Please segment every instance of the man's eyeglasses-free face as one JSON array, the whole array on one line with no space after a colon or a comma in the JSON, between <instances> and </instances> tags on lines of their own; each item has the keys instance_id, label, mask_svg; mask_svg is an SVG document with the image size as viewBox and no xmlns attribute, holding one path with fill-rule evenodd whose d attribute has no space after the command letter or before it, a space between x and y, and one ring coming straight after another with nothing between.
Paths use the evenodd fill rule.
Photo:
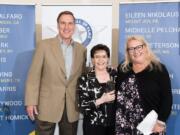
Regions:
<instances>
[{"instance_id":1,"label":"man's eyeglasses-free face","mask_svg":"<svg viewBox=\"0 0 180 135\"><path fill-rule=\"evenodd\" d=\"M139 45L135 47L131 47L126 50L130 53L134 53L136 49L136 51L141 51L143 48L144 44L140 45Z\"/></svg>"}]
</instances>

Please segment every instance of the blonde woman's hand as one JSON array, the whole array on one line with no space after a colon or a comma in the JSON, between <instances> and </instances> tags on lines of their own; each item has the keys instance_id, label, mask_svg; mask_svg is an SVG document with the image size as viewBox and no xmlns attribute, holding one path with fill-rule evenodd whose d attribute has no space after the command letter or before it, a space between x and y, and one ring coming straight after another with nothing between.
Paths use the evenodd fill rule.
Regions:
<instances>
[{"instance_id":1,"label":"blonde woman's hand","mask_svg":"<svg viewBox=\"0 0 180 135\"><path fill-rule=\"evenodd\" d=\"M153 132L156 133L161 133L165 132L166 128L165 123L163 122L157 121L153 129Z\"/></svg>"}]
</instances>

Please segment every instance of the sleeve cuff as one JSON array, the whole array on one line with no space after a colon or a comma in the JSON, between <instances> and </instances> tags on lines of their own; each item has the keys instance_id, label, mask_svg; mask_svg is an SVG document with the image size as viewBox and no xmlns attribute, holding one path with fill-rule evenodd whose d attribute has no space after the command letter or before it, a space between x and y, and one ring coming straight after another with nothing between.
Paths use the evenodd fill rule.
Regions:
<instances>
[{"instance_id":1,"label":"sleeve cuff","mask_svg":"<svg viewBox=\"0 0 180 135\"><path fill-rule=\"evenodd\" d=\"M157 119L157 123L164 127L166 127L166 123L162 121L158 120Z\"/></svg>"}]
</instances>

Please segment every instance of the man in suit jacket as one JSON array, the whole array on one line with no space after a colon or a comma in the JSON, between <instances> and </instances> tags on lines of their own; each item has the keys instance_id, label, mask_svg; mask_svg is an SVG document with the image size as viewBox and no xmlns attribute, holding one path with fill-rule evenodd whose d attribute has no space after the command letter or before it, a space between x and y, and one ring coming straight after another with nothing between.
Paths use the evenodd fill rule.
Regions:
<instances>
[{"instance_id":1,"label":"man in suit jacket","mask_svg":"<svg viewBox=\"0 0 180 135\"><path fill-rule=\"evenodd\" d=\"M74 32L75 28L75 19L73 13L69 11L63 11L58 15L57 21L59 33L56 37L44 40L37 46L27 80L26 85L25 98L25 102L26 108L28 115L32 120L36 119L37 131L39 135L53 135L54 133L56 123L58 123L60 135L76 135L77 129L77 123L79 115L77 107L76 96L76 86L78 77L80 76L85 65L86 51L85 47L78 43L72 40L72 36Z\"/></svg>"}]
</instances>

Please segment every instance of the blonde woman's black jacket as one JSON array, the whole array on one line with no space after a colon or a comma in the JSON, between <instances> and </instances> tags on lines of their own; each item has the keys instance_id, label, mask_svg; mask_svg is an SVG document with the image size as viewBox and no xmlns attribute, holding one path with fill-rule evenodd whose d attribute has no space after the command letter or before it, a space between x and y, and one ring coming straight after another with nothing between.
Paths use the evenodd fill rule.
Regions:
<instances>
[{"instance_id":1,"label":"blonde woman's black jacket","mask_svg":"<svg viewBox=\"0 0 180 135\"><path fill-rule=\"evenodd\" d=\"M133 74L134 74L137 80L137 84L139 88L139 90L140 96L142 100L142 104L146 115L147 114L152 110L154 110L157 112L158 116L158 120L165 122L166 122L171 112L172 102L171 82L169 76L168 72L165 66L166 65L161 64L161 70L157 69L153 63L153 68L151 71L149 67L138 73L134 73L132 69L131 69L127 72L122 72L121 68L121 65L118 66L118 76L116 81L117 85L117 88L119 88L122 81L126 79L129 76Z\"/></svg>"}]
</instances>

